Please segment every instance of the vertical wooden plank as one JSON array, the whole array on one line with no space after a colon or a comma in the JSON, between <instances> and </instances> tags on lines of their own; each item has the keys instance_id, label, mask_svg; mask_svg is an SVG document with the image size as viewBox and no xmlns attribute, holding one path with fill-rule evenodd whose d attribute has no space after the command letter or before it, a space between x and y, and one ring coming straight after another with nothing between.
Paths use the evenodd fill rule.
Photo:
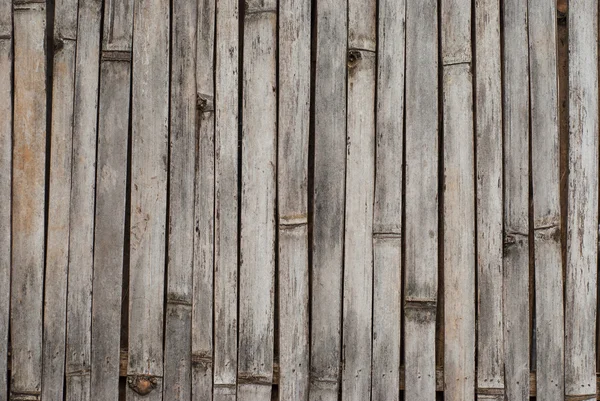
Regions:
<instances>
[{"instance_id":1,"label":"vertical wooden plank","mask_svg":"<svg viewBox=\"0 0 600 401\"><path fill-rule=\"evenodd\" d=\"M11 284L11 343L12 349L11 392L10 399L22 398L39 399L42 379L43 287L45 240L44 236L45 212L46 116L46 2L13 1L14 53L14 82L12 216L12 261Z\"/></svg>"},{"instance_id":2,"label":"vertical wooden plank","mask_svg":"<svg viewBox=\"0 0 600 401\"><path fill-rule=\"evenodd\" d=\"M475 93L476 127L477 245L478 314L477 333L477 400L504 401L503 299L502 287L503 275L502 265L503 239L502 113L502 101L500 15L500 2L496 0L475 1Z\"/></svg>"},{"instance_id":3,"label":"vertical wooden plank","mask_svg":"<svg viewBox=\"0 0 600 401\"><path fill-rule=\"evenodd\" d=\"M344 248L343 345L342 397L346 400L370 400L371 392L372 321L373 269L373 216L375 165L375 125L376 41L377 28L376 21L376 0L361 1L349 0L348 5L348 25L347 142L345 228Z\"/></svg>"},{"instance_id":4,"label":"vertical wooden plank","mask_svg":"<svg viewBox=\"0 0 600 401\"><path fill-rule=\"evenodd\" d=\"M596 394L596 350L595 346L597 295L598 207L598 50L598 2L589 0L572 0L569 4L568 22L569 33L569 169L567 232L567 277L565 327L566 331L565 356L565 394L581 400L594 399Z\"/></svg>"},{"instance_id":5,"label":"vertical wooden plank","mask_svg":"<svg viewBox=\"0 0 600 401\"><path fill-rule=\"evenodd\" d=\"M347 43L347 1L322 0L317 4L316 17L316 44L314 108L314 187L313 200L314 204L312 252L311 354L311 374L310 401L337 401L340 380L343 250L345 172L346 150L346 77Z\"/></svg>"},{"instance_id":6,"label":"vertical wooden plank","mask_svg":"<svg viewBox=\"0 0 600 401\"><path fill-rule=\"evenodd\" d=\"M214 259L215 179L215 146L214 85L215 14L216 0L203 0L198 3L196 45L196 83L197 99L196 124L198 152L196 156L195 233L194 242L192 310L192 399L211 401L212 397L213 377L213 302Z\"/></svg>"},{"instance_id":7,"label":"vertical wooden plank","mask_svg":"<svg viewBox=\"0 0 600 401\"><path fill-rule=\"evenodd\" d=\"M401 327L402 316L401 299L402 198L403 174L402 168L403 158L404 77L405 67L405 20L406 2L402 0L384 0L379 2L378 15L378 44L376 127L376 149L373 227L373 334L372 375L372 401L399 401L400 375Z\"/></svg>"},{"instance_id":8,"label":"vertical wooden plank","mask_svg":"<svg viewBox=\"0 0 600 401\"><path fill-rule=\"evenodd\" d=\"M94 250L94 266L92 312L91 394L95 400L102 401L116 400L119 395L120 330L115 330L121 323L122 294L125 230L127 164L129 129L131 50L133 21L133 0L122 1L111 0L104 4L104 23L101 62L97 156L96 204Z\"/></svg>"},{"instance_id":9,"label":"vertical wooden plank","mask_svg":"<svg viewBox=\"0 0 600 401\"><path fill-rule=\"evenodd\" d=\"M165 0L135 1L134 8L132 90L132 178L129 301L129 348L127 400L162 400L163 350L163 312L164 288L167 176L169 80L169 2ZM142 395L142 389L148 385L153 388L149 395Z\"/></svg>"},{"instance_id":10,"label":"vertical wooden plank","mask_svg":"<svg viewBox=\"0 0 600 401\"><path fill-rule=\"evenodd\" d=\"M529 224L528 220L529 200L529 95L527 29L527 3L519 0L504 0L504 54L503 65L504 155L504 258L503 273L505 377L506 397L512 400L529 400L529 360L530 356L529 335Z\"/></svg>"},{"instance_id":11,"label":"vertical wooden plank","mask_svg":"<svg viewBox=\"0 0 600 401\"><path fill-rule=\"evenodd\" d=\"M279 54L278 143L278 221L279 243L278 265L279 277L278 283L279 309L279 398L292 401L308 401L309 389L309 276L308 251L308 148L310 115L311 49L311 0L280 0L279 5Z\"/></svg>"},{"instance_id":12,"label":"vertical wooden plank","mask_svg":"<svg viewBox=\"0 0 600 401\"><path fill-rule=\"evenodd\" d=\"M535 254L536 376L536 398L541 399L561 399L564 395L564 319L561 240L560 187L557 58L556 27L556 0L528 1L529 23L529 39L531 122L531 161L532 165L534 250Z\"/></svg>"},{"instance_id":13,"label":"vertical wooden plank","mask_svg":"<svg viewBox=\"0 0 600 401\"><path fill-rule=\"evenodd\" d=\"M475 366L475 216L474 164L472 78L471 69L471 0L443 0L441 9L443 76L443 139L444 200L443 204L444 274L444 400L474 400Z\"/></svg>"},{"instance_id":14,"label":"vertical wooden plank","mask_svg":"<svg viewBox=\"0 0 600 401\"><path fill-rule=\"evenodd\" d=\"M411 0L407 2L406 17L406 178L405 263L405 381L406 385L405 396L406 401L435 399L436 383L435 356L435 328L437 296L438 262L438 40L437 0Z\"/></svg>"},{"instance_id":15,"label":"vertical wooden plank","mask_svg":"<svg viewBox=\"0 0 600 401\"><path fill-rule=\"evenodd\" d=\"M238 161L239 70L239 0L221 0L216 4L215 99L215 237L214 302L214 401L235 401L237 379L238 305Z\"/></svg>"},{"instance_id":16,"label":"vertical wooden plank","mask_svg":"<svg viewBox=\"0 0 600 401\"><path fill-rule=\"evenodd\" d=\"M42 399L64 399L66 322L69 243L69 226L72 162L72 147L74 100L75 64L77 28L77 2L72 0L57 0L55 4L55 16L53 38L54 53L53 68L52 110L50 156L50 166L47 246L44 293L43 372Z\"/></svg>"},{"instance_id":17,"label":"vertical wooden plank","mask_svg":"<svg viewBox=\"0 0 600 401\"><path fill-rule=\"evenodd\" d=\"M275 218L276 186L277 107L276 64L277 38L277 2L273 0L265 1L246 1L244 19L242 134L242 167L240 255L240 301L238 385L237 395L239 401L266 401L271 399L271 388L273 365L274 327Z\"/></svg>"},{"instance_id":18,"label":"vertical wooden plank","mask_svg":"<svg viewBox=\"0 0 600 401\"><path fill-rule=\"evenodd\" d=\"M172 11L173 17L171 30L172 58L170 97L170 116L169 221L165 340L164 400L191 400L191 359L193 277L194 239L196 128L196 51L197 13L198 7L196 1L172 2Z\"/></svg>"},{"instance_id":19,"label":"vertical wooden plank","mask_svg":"<svg viewBox=\"0 0 600 401\"><path fill-rule=\"evenodd\" d=\"M8 373L7 368L8 352L10 295L11 237L11 209L12 121L12 81L13 61L12 40L13 34L12 7L11 2L6 0L0 3L0 115L5 116L0 123L0 295L0 401L8 401Z\"/></svg>"},{"instance_id":20,"label":"vertical wooden plank","mask_svg":"<svg viewBox=\"0 0 600 401\"><path fill-rule=\"evenodd\" d=\"M96 162L97 119L101 8L103 4L98 0L78 1L77 44L75 67L75 75L73 124L69 229L69 266L67 296L67 334L65 367L66 381L66 400L90 400L91 325L93 262L94 220Z\"/></svg>"}]
</instances>

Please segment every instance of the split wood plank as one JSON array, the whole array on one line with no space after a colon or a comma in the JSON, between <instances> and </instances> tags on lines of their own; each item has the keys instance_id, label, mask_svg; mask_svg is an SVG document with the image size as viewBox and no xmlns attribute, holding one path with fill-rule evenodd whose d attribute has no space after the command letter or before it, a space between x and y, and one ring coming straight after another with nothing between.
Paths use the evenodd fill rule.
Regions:
<instances>
[{"instance_id":1,"label":"split wood plank","mask_svg":"<svg viewBox=\"0 0 600 401\"><path fill-rule=\"evenodd\" d=\"M14 1L13 6L14 52L14 81L12 193L12 255L10 320L12 353L11 389L10 400L22 398L39 399L42 379L43 292L45 243L46 146L46 6L46 2Z\"/></svg>"},{"instance_id":2,"label":"split wood plank","mask_svg":"<svg viewBox=\"0 0 600 401\"><path fill-rule=\"evenodd\" d=\"M401 270L402 234L403 141L404 119L405 23L406 2L404 0L384 0L379 3L378 16L378 52L377 79L375 183L373 225L373 334L372 369L372 401L399 401L401 344L402 301L401 297L402 279Z\"/></svg>"},{"instance_id":3,"label":"split wood plank","mask_svg":"<svg viewBox=\"0 0 600 401\"><path fill-rule=\"evenodd\" d=\"M475 1L475 101L476 127L477 247L478 311L477 334L477 400L504 401L503 294L502 290L503 272L503 217L502 102L500 12L500 3L496 0Z\"/></svg>"},{"instance_id":4,"label":"split wood plank","mask_svg":"<svg viewBox=\"0 0 600 401\"><path fill-rule=\"evenodd\" d=\"M444 400L474 400L475 370L475 218L475 198L473 118L473 87L471 69L471 0L444 0L441 4L443 79L443 189L444 299Z\"/></svg>"},{"instance_id":5,"label":"split wood plank","mask_svg":"<svg viewBox=\"0 0 600 401\"><path fill-rule=\"evenodd\" d=\"M214 401L226 401L235 400L237 379L238 309L238 187L239 179L238 175L239 71L239 0L220 0L216 3L215 80L215 232L214 271L214 381Z\"/></svg>"},{"instance_id":6,"label":"split wood plank","mask_svg":"<svg viewBox=\"0 0 600 401\"><path fill-rule=\"evenodd\" d=\"M196 43L198 2L194 1L172 2L171 46L172 46L170 87L169 208L168 250L166 304L164 379L163 396L165 400L191 400L192 326L193 271L195 225L194 221L195 203L196 122L197 95L196 90Z\"/></svg>"},{"instance_id":7,"label":"split wood plank","mask_svg":"<svg viewBox=\"0 0 600 401\"><path fill-rule=\"evenodd\" d=\"M528 384L530 352L529 263L529 88L527 25L527 3L516 0L506 0L504 4L504 51L503 70L504 82L503 99L504 121L504 254L503 275L505 377L506 395L507 399L527 401L530 397Z\"/></svg>"},{"instance_id":8,"label":"split wood plank","mask_svg":"<svg viewBox=\"0 0 600 401\"><path fill-rule=\"evenodd\" d=\"M197 147L195 181L196 188L195 197L195 225L193 271L192 316L192 399L211 401L212 397L213 377L213 306L214 295L213 290L214 271L215 221L215 146L214 90L215 9L216 0L203 0L198 3L197 16L196 51L196 80L197 102L196 117Z\"/></svg>"},{"instance_id":9,"label":"split wood plank","mask_svg":"<svg viewBox=\"0 0 600 401\"><path fill-rule=\"evenodd\" d=\"M435 400L435 334L438 282L438 76L438 9L436 0L411 0L406 3L406 128L405 241L405 359L406 366L405 382L409 384L404 392L406 400Z\"/></svg>"},{"instance_id":10,"label":"split wood plank","mask_svg":"<svg viewBox=\"0 0 600 401\"><path fill-rule=\"evenodd\" d=\"M169 2L164 0L134 2L132 90L132 108L131 223L129 296L129 351L127 400L162 400L163 352L163 316L166 218L167 208L169 72ZM147 395L142 395L135 391L150 379L155 381L155 388Z\"/></svg>"},{"instance_id":11,"label":"split wood plank","mask_svg":"<svg viewBox=\"0 0 600 401\"><path fill-rule=\"evenodd\" d=\"M11 227L11 214L12 128L13 114L12 105L13 48L12 3L7 0L0 2L0 115L4 116L0 124L0 401L8 401L8 346L10 309Z\"/></svg>"},{"instance_id":12,"label":"split wood plank","mask_svg":"<svg viewBox=\"0 0 600 401\"><path fill-rule=\"evenodd\" d=\"M314 91L314 173L313 213L312 266L311 339L311 370L310 401L337 401L341 376L341 340L344 221L345 168L346 158L346 77L347 43L347 1L324 0L319 2L316 12L316 35Z\"/></svg>"},{"instance_id":13,"label":"split wood plank","mask_svg":"<svg viewBox=\"0 0 600 401\"><path fill-rule=\"evenodd\" d=\"M277 140L277 65L276 61L277 47L277 1L252 0L245 3L243 49L242 162L240 257L239 352L237 397L239 401L267 401L271 399L271 387L274 347L274 286L276 233L275 229Z\"/></svg>"},{"instance_id":14,"label":"split wood plank","mask_svg":"<svg viewBox=\"0 0 600 401\"><path fill-rule=\"evenodd\" d=\"M564 331L563 274L561 242L560 165L558 103L557 51L556 34L556 0L528 1L529 23L529 41L531 124L531 152L533 203L533 218L535 265L536 366L537 378L537 398L542 399L561 399L564 395Z\"/></svg>"},{"instance_id":15,"label":"split wood plank","mask_svg":"<svg viewBox=\"0 0 600 401\"><path fill-rule=\"evenodd\" d=\"M108 0L104 8L104 22L100 74L97 157L96 206L95 223L93 289L92 300L92 318L91 393L97 401L116 400L119 395L119 360L120 330L107 330L106 327L119 327L121 322L125 235L126 211L126 182L128 171L131 59L133 11L133 1Z\"/></svg>"},{"instance_id":16,"label":"split wood plank","mask_svg":"<svg viewBox=\"0 0 600 401\"><path fill-rule=\"evenodd\" d=\"M64 391L66 339L67 299L71 189L72 161L72 150L76 46L77 28L77 1L69 0L60 0L55 2L55 16L53 37L54 53L53 63L51 139L50 150L50 165L47 244L44 296L44 322L42 399L64 399Z\"/></svg>"},{"instance_id":17,"label":"split wood plank","mask_svg":"<svg viewBox=\"0 0 600 401\"><path fill-rule=\"evenodd\" d=\"M308 232L308 150L310 119L311 47L311 0L280 0L279 5L278 77L279 81L278 114L278 169L277 173L278 193L278 244L279 350L280 373L279 388L279 398L292 401L309 401L309 293Z\"/></svg>"},{"instance_id":18,"label":"split wood plank","mask_svg":"<svg viewBox=\"0 0 600 401\"><path fill-rule=\"evenodd\" d=\"M590 0L571 0L569 4L568 22L569 30L569 158L567 236L567 245L565 339L565 393L567 397L576 397L581 400L593 399L596 392L596 349L595 344L597 309L598 211L598 48L598 2Z\"/></svg>"}]
</instances>

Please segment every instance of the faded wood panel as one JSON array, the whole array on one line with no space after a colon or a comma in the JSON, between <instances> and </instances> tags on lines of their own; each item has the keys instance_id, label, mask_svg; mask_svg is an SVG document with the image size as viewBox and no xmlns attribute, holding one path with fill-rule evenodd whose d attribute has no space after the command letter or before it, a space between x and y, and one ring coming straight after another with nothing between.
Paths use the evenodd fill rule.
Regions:
<instances>
[{"instance_id":1,"label":"faded wood panel","mask_svg":"<svg viewBox=\"0 0 600 401\"><path fill-rule=\"evenodd\" d=\"M561 399L564 395L564 335L563 272L561 248L560 178L559 153L558 94L556 25L556 1L540 1L528 3L529 21L529 43L531 122L531 153L533 200L533 220L535 261L536 355L537 388L536 395L539 399Z\"/></svg>"},{"instance_id":2,"label":"faded wood panel","mask_svg":"<svg viewBox=\"0 0 600 401\"><path fill-rule=\"evenodd\" d=\"M596 392L596 355L595 341L597 309L598 209L598 70L589 66L597 66L598 54L597 44L598 36L598 2L589 0L572 0L569 4L568 22L569 32L569 157L567 240L565 343L565 392L567 396L576 396L580 399L593 399Z\"/></svg>"},{"instance_id":3,"label":"faded wood panel","mask_svg":"<svg viewBox=\"0 0 600 401\"><path fill-rule=\"evenodd\" d=\"M405 243L405 362L406 366L405 381L408 385L405 391L405 400L435 399L435 321L437 298L438 260L438 46L437 0L409 0L406 6L406 128Z\"/></svg>"},{"instance_id":4,"label":"faded wood panel","mask_svg":"<svg viewBox=\"0 0 600 401\"><path fill-rule=\"evenodd\" d=\"M132 106L131 225L129 291L129 351L127 400L143 399L162 400L163 352L163 315L165 252L168 154L169 76L169 2L164 0L135 1L134 10L132 89ZM136 393L149 375L156 383L156 388L147 396Z\"/></svg>"},{"instance_id":5,"label":"faded wood panel","mask_svg":"<svg viewBox=\"0 0 600 401\"><path fill-rule=\"evenodd\" d=\"M245 6L244 31L242 99L241 218L240 247L239 349L237 397L239 401L267 401L271 399L271 387L264 385L272 381L274 344L274 300L275 246L277 135L277 66L276 62L277 42L277 3L273 1L257 1L248 1Z\"/></svg>"},{"instance_id":6,"label":"faded wood panel","mask_svg":"<svg viewBox=\"0 0 600 401\"><path fill-rule=\"evenodd\" d=\"M39 400L42 378L43 290L45 243L45 211L46 117L46 59L45 46L46 24L46 2L30 3L15 2L13 8L14 49L13 126L12 202L11 317L11 400L26 396Z\"/></svg>"},{"instance_id":7,"label":"faded wood panel","mask_svg":"<svg viewBox=\"0 0 600 401\"><path fill-rule=\"evenodd\" d=\"M279 336L278 340L280 369L279 398L292 401L309 401L309 308L308 219L308 149L310 118L311 30L311 2L307 0L298 1L283 0L279 2L278 74L279 80L278 113L278 169L277 173L278 207L278 258Z\"/></svg>"},{"instance_id":8,"label":"faded wood panel","mask_svg":"<svg viewBox=\"0 0 600 401\"><path fill-rule=\"evenodd\" d=\"M529 215L529 97L527 25L527 3L515 0L507 0L504 4L504 50L503 69L504 149L504 255L503 276L505 375L506 397L512 400L529 400L529 388L528 383L530 351L529 340Z\"/></svg>"},{"instance_id":9,"label":"faded wood panel","mask_svg":"<svg viewBox=\"0 0 600 401\"><path fill-rule=\"evenodd\" d=\"M504 399L503 301L502 283L503 279L503 213L502 104L500 12L500 3L496 0L475 1L475 69L476 157L477 219L477 284L478 288L477 305L478 314L477 331L477 394L478 400L490 399L499 401Z\"/></svg>"}]
</instances>

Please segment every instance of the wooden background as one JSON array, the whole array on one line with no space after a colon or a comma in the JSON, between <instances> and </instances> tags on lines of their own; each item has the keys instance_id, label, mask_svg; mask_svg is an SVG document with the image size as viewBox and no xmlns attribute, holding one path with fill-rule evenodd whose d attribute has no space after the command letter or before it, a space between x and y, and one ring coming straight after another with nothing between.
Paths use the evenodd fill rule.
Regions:
<instances>
[{"instance_id":1,"label":"wooden background","mask_svg":"<svg viewBox=\"0 0 600 401\"><path fill-rule=\"evenodd\" d=\"M0 401L57 400L371 401L488 400L593 400L597 398L598 161L598 0L455 0L0 0Z\"/></svg>"}]
</instances>

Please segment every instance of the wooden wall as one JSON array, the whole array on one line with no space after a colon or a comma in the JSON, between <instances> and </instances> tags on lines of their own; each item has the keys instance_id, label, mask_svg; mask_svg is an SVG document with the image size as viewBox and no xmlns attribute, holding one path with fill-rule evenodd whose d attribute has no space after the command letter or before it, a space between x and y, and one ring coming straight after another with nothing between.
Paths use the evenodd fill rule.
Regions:
<instances>
[{"instance_id":1,"label":"wooden wall","mask_svg":"<svg viewBox=\"0 0 600 401\"><path fill-rule=\"evenodd\" d=\"M598 272L599 191L598 0L359 0L0 0L0 401L174 401L375 401L598 400Z\"/></svg>"}]
</instances>

